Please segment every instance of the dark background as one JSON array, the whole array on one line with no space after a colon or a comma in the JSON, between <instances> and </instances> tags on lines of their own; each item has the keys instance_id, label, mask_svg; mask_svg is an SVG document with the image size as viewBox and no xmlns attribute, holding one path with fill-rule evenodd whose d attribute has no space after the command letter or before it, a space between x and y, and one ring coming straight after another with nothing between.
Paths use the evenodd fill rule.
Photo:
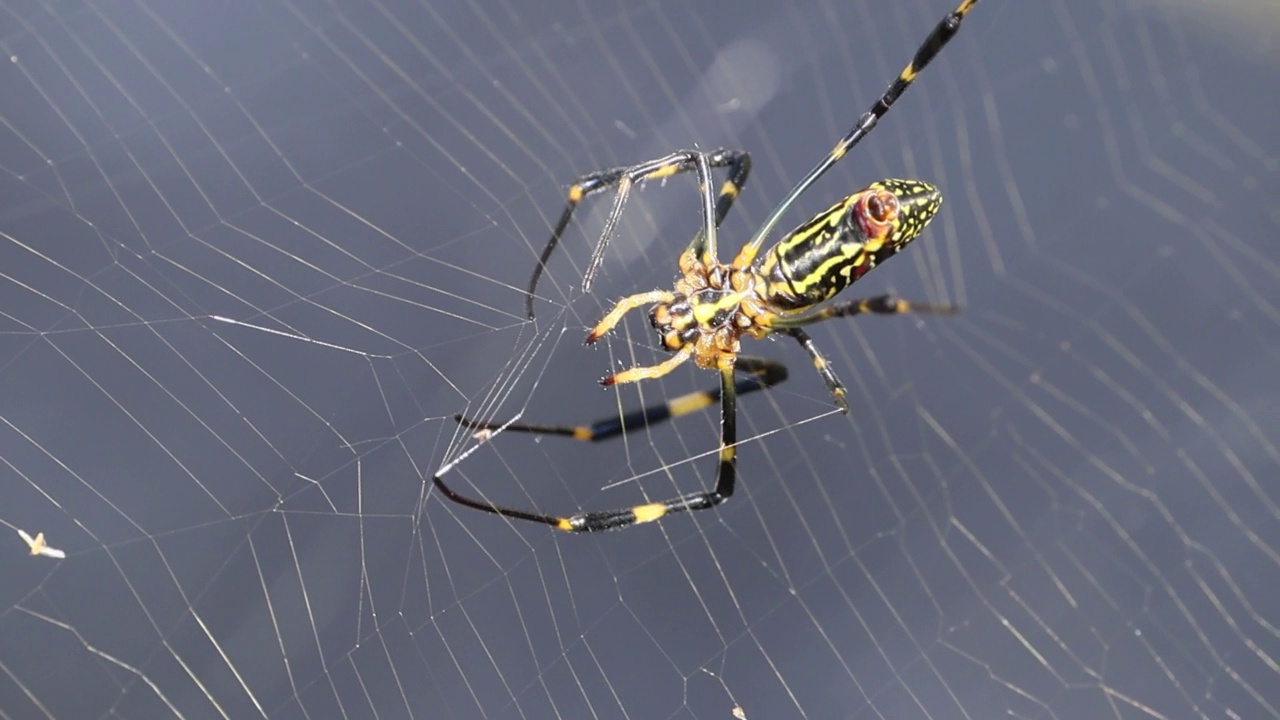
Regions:
<instances>
[{"instance_id":1,"label":"dark background","mask_svg":"<svg viewBox=\"0 0 1280 720\"><path fill-rule=\"evenodd\" d=\"M910 250L848 291L963 304L958 318L870 318L824 325L813 333L850 389L853 413L841 417L793 343L751 343L751 352L788 361L792 380L741 402L740 492L723 509L607 536L568 537L448 505L423 480L447 462L458 486L495 501L562 512L623 506L712 483L718 426L714 411L598 446L502 434L477 448L451 414L576 423L706 386L713 374L687 367L662 380L603 392L592 381L611 370L659 359L641 312L593 351L580 347L582 333L618 296L671 284L676 256L699 221L693 181L682 177L638 191L591 294L577 290L607 200L588 209L543 283L537 324L523 322L521 288L575 175L692 146L750 149L757 169L720 238L728 256L899 70L950 1L770 3L333 3L0 3L0 518L11 538L0 553L0 716L7 718L730 717L736 706L747 718L1261 718L1280 714L1280 432L1280 278L1276 75L1280 16L1272 2L982 1L954 42L871 136L782 221L787 228L875 178L921 177L944 189L944 212ZM19 527L68 552L64 561L26 555Z\"/></svg>"}]
</instances>

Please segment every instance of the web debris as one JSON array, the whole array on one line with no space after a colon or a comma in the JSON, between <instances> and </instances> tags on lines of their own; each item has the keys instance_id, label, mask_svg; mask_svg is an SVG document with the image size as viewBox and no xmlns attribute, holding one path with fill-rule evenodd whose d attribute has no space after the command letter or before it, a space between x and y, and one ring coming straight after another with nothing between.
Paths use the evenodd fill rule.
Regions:
<instances>
[{"instance_id":1,"label":"web debris","mask_svg":"<svg viewBox=\"0 0 1280 720\"><path fill-rule=\"evenodd\" d=\"M19 529L17 531L19 535L27 544L29 548L29 554L33 556L43 556L56 559L65 559L66 555L63 550L49 546L46 542L43 532L39 532L33 537L23 530Z\"/></svg>"}]
</instances>

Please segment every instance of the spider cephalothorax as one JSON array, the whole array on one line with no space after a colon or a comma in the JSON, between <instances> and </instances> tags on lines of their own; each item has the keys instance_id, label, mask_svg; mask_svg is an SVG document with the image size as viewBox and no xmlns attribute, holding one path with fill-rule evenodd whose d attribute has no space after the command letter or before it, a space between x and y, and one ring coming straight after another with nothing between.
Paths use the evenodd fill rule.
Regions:
<instances>
[{"instance_id":1,"label":"spider cephalothorax","mask_svg":"<svg viewBox=\"0 0 1280 720\"><path fill-rule=\"evenodd\" d=\"M764 336L768 329L758 321L761 315L757 287L763 287L765 281L753 268L738 269L716 262L709 265L685 251L678 262L681 273L670 300L657 303L650 311L649 318L665 349L674 352L691 348L692 358L699 367L713 369L730 360L739 352L741 335Z\"/></svg>"},{"instance_id":2,"label":"spider cephalothorax","mask_svg":"<svg viewBox=\"0 0 1280 720\"><path fill-rule=\"evenodd\" d=\"M479 421L457 416L458 421L485 434L497 430L560 435L595 442L704 408L718 401L721 407L721 438L715 488L619 509L560 516L505 507L457 493L436 474L432 483L451 501L496 515L540 523L574 533L622 528L657 520L669 514L713 508L733 495L736 479L736 401L739 396L776 385L788 376L780 362L739 355L741 336L791 335L804 349L840 409L847 411L844 388L804 327L835 318L865 314L952 313L954 306L910 303L886 295L822 305L916 238L940 208L942 194L930 184L913 180L883 179L847 197L800 226L761 254L765 239L797 198L869 133L924 68L958 32L962 21L979 0L961 0L934 28L890 86L825 157L778 204L729 264L717 259L717 229L745 185L751 163L749 154L739 150L683 151L633 166L606 170L583 176L569 188L568 202L532 274L525 306L531 320L537 282L576 208L587 195L616 186L614 205L583 279L582 290L588 290L631 188L639 182L695 171L702 190L703 227L678 259L680 274L672 290L655 290L621 298L587 335L587 345L603 337L631 310L651 305L649 318L670 358L652 366L634 367L604 378L602 384L611 385L661 377L692 358L697 366L719 371L720 385L582 426L550 426ZM712 168L727 168L727 177L717 197L712 194Z\"/></svg>"}]
</instances>

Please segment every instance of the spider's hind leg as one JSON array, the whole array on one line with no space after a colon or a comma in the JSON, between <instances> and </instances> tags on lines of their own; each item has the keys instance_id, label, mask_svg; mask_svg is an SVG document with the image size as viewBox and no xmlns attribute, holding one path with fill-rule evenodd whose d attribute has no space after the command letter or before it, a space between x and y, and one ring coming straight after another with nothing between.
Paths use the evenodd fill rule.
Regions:
<instances>
[{"instance_id":1,"label":"spider's hind leg","mask_svg":"<svg viewBox=\"0 0 1280 720\"><path fill-rule=\"evenodd\" d=\"M597 442L635 431L644 431L671 419L700 411L719 402L722 391L718 387L691 392L660 403L650 405L618 415L599 419L584 425L546 425L482 421L455 414L454 419L460 424L479 433L491 432L500 430L541 435L557 435L588 442ZM741 396L772 387L784 382L788 376L787 368L780 362L758 358L739 356L735 369L739 375L734 384L734 395Z\"/></svg>"},{"instance_id":2,"label":"spider's hind leg","mask_svg":"<svg viewBox=\"0 0 1280 720\"><path fill-rule=\"evenodd\" d=\"M720 369L719 391L701 391L674 399L665 404L626 415L618 421L612 419L579 428L507 424L506 429L547 434L562 434L582 440L593 441L619 434L632 427L648 427L657 422L707 407L719 399L722 408L721 439L717 462L716 483L712 489L683 494L667 499L610 510L580 512L566 517L501 506L462 495L446 484L439 473L432 477L433 484L447 499L471 508L510 518L541 523L566 532L582 533L621 529L658 520L670 514L710 509L728 500L734 493L736 481L736 402L738 395L762 389L785 379L786 368L776 362L739 356L736 368L727 366ZM483 431L494 426L458 417L460 423ZM735 369L748 373L748 377L735 379Z\"/></svg>"}]
</instances>

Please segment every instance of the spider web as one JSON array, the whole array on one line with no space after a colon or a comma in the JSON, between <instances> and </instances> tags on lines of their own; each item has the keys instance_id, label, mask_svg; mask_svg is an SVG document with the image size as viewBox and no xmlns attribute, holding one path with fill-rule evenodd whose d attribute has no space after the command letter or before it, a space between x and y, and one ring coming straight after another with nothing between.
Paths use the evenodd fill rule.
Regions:
<instances>
[{"instance_id":1,"label":"spider web","mask_svg":"<svg viewBox=\"0 0 1280 720\"><path fill-rule=\"evenodd\" d=\"M640 312L593 351L580 337L617 296L671 284L676 256L700 220L693 180L683 176L636 191L592 293L579 289L607 200L588 205L543 282L537 323L524 322L522 288L573 176L687 147L741 147L754 153L756 171L720 236L727 256L883 88L951 2L695 4L327 3L298 0L241 7L178 3L0 3L0 184L0 522L12 536L0 558L0 718L781 717L1259 718L1280 716L1280 512L1277 508L1280 333L1276 81L1280 16L1271 2L983 1L957 38L864 144L802 200L786 227L878 177L921 177L944 188L944 211L910 250L848 291L962 304L958 318L898 317L827 323L813 333L850 389L852 413L841 416L793 343L748 342L748 352L787 361L791 380L740 401L740 488L730 504L625 532L574 538L447 504L426 479L444 465L460 490L506 504L561 513L626 506L712 484L719 418L711 411L598 445L497 433L479 442L452 422L452 414L551 423L585 422L715 383L690 365L658 381L600 391L594 378L660 357ZM30 558L19 529L68 555Z\"/></svg>"}]
</instances>

